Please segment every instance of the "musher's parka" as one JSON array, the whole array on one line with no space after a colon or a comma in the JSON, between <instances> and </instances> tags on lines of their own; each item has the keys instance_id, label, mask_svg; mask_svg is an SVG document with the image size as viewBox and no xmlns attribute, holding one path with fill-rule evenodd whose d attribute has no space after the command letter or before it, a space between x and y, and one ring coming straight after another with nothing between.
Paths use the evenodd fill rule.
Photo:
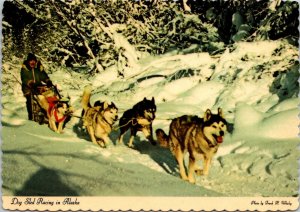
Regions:
<instances>
[{"instance_id":1,"label":"musher's parka","mask_svg":"<svg viewBox=\"0 0 300 212\"><path fill-rule=\"evenodd\" d=\"M27 59L23 62L21 70L22 91L26 99L26 105L28 113L28 120L32 120L33 116L32 115L32 110L31 93L33 92L37 85L41 85L42 83L46 84L51 87L52 83L44 69L40 61L38 61L34 54L30 53L29 52Z\"/></svg>"}]
</instances>

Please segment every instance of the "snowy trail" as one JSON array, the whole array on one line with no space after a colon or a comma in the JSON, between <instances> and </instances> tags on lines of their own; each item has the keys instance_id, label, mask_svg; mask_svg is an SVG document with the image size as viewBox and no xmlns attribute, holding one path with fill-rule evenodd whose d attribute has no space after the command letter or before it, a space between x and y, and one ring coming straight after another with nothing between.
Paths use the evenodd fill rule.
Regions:
<instances>
[{"instance_id":1,"label":"snowy trail","mask_svg":"<svg viewBox=\"0 0 300 212\"><path fill-rule=\"evenodd\" d=\"M58 135L48 129L45 125L41 126L29 121L25 125L19 126L17 131L13 128L3 127L3 139L7 142L3 145L4 161L6 161L3 167L5 182L3 186L3 190L6 195L32 195L37 193L41 195L81 195L85 196L94 195L100 196L105 195L111 195L115 196L124 195L137 195L141 196L154 195L169 195L174 196L188 195L220 196L220 193L211 191L208 189L198 189L194 186L182 181L177 177L173 177L163 171L163 169L147 154L153 150L151 149L148 153L143 146L143 153L124 146L112 146L107 149L102 149L85 140L66 134ZM8 177L7 169L11 170L10 163L15 163L14 168L20 174ZM9 182L19 182L12 184ZM41 179L43 183L39 183Z\"/></svg>"},{"instance_id":2,"label":"snowy trail","mask_svg":"<svg viewBox=\"0 0 300 212\"><path fill-rule=\"evenodd\" d=\"M296 192L297 180L296 176L287 170L293 170L293 165L289 165L289 161L297 159L298 155L293 149L297 149L297 143L292 138L291 140L277 141L265 139L235 140L229 135L219 150L212 165L211 171L208 177L197 177L197 185L202 189L211 190L223 195L232 196L250 196L289 195ZM110 145L108 149L102 149L92 144L86 135L78 136L73 129L73 124L79 120L74 119L68 124L64 134L60 135L50 131L46 125L41 126L25 120L26 113L21 113L21 117L12 111L7 111L3 113L3 118L8 117L14 120L14 128L7 128L4 123L3 135L6 142L19 142L22 137L25 141L21 143L22 148L28 155L32 155L30 160L40 162L33 162L43 164L54 165L51 158L56 157L55 161L64 161L58 166L63 170L67 167L77 166L72 161L75 155L83 155L88 158L97 158L101 157L100 161L106 161L110 163L116 163L121 166L135 166L138 164L149 169L153 172L166 177L171 177L181 183L179 177L177 165L175 160L169 150L158 147L154 147L146 141L141 133L135 140L136 144L135 149L131 149L124 145ZM117 142L118 132L113 132L111 137L115 144ZM261 142L266 146L274 146L270 149L266 149L262 151L259 147ZM282 152L281 146L283 141L289 148ZM15 137L11 138L6 137L8 129ZM27 140L36 141L35 144L25 145ZM70 151L74 145L81 147L76 151ZM63 174L68 179L72 174L67 172ZM4 144L4 152L9 151L5 147L13 144ZM292 181L292 184L281 184L285 181ZM39 159L42 154L44 159ZM57 146L61 146L59 152ZM32 149L28 153L26 149ZM125 140L129 139L127 134ZM161 123L166 123L170 121L165 121ZM14 129L18 129L17 134ZM245 182L248 182L245 188ZM56 151L48 151L52 149Z\"/></svg>"}]
</instances>

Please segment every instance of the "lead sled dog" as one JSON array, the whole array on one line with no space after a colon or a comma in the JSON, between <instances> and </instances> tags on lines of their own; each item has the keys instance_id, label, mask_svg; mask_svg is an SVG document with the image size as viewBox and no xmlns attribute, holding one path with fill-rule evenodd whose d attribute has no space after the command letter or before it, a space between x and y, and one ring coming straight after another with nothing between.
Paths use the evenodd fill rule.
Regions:
<instances>
[{"instance_id":1,"label":"lead sled dog","mask_svg":"<svg viewBox=\"0 0 300 212\"><path fill-rule=\"evenodd\" d=\"M81 103L83 109L82 114L82 124L86 129L93 143L98 145L101 147L107 147L111 142L109 135L112 130L114 124L118 118L118 109L112 101L112 103L96 101L93 107L92 105L91 107L90 100L92 90L90 86L86 86L84 90Z\"/></svg>"},{"instance_id":2,"label":"lead sled dog","mask_svg":"<svg viewBox=\"0 0 300 212\"><path fill-rule=\"evenodd\" d=\"M206 111L203 118L200 118L196 116L188 116L186 115L173 119L170 125L169 134L168 136L162 129L157 129L156 132L157 139L161 146L170 148L171 152L175 157L179 166L180 175L183 180L187 180L191 183L195 183L194 172L198 175L208 175L209 170L211 163L213 157L217 151L224 138L225 133L227 130L227 123L223 115L222 109L218 108L218 114L212 114L208 108ZM189 154L188 174L186 174L184 163L184 155L188 152ZM200 169L196 164L197 160L199 160L203 158L203 169Z\"/></svg>"}]
</instances>

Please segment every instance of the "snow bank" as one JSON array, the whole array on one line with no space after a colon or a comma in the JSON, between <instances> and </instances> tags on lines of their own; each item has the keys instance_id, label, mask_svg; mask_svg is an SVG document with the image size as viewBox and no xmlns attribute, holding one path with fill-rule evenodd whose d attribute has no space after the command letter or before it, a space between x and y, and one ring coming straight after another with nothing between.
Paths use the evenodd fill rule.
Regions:
<instances>
[{"instance_id":1,"label":"snow bank","mask_svg":"<svg viewBox=\"0 0 300 212\"><path fill-rule=\"evenodd\" d=\"M277 113L263 120L258 126L261 136L278 139L282 139L297 138L299 133L299 119L298 114L299 116L299 111L296 107L296 109L292 109Z\"/></svg>"},{"instance_id":2,"label":"snow bank","mask_svg":"<svg viewBox=\"0 0 300 212\"><path fill-rule=\"evenodd\" d=\"M267 112L271 113L276 113L282 111L288 110L296 108L299 108L299 104L300 102L298 97L293 98L287 99L274 105L270 110L270 111Z\"/></svg>"},{"instance_id":3,"label":"snow bank","mask_svg":"<svg viewBox=\"0 0 300 212\"><path fill-rule=\"evenodd\" d=\"M205 110L208 108L212 108L214 105L224 86L222 83L212 81L208 81L206 82L200 83L192 88L183 93L178 96L178 100L176 101L184 102L191 105L196 105Z\"/></svg>"},{"instance_id":4,"label":"snow bank","mask_svg":"<svg viewBox=\"0 0 300 212\"><path fill-rule=\"evenodd\" d=\"M183 78L167 83L161 88L159 93L156 94L157 99L159 102L164 101L169 101L178 98L178 94L179 95L186 92L188 90L197 85L199 83L194 79L194 80L190 78Z\"/></svg>"},{"instance_id":5,"label":"snow bank","mask_svg":"<svg viewBox=\"0 0 300 212\"><path fill-rule=\"evenodd\" d=\"M262 113L256 110L252 107L245 104L241 104L237 106L234 123L234 134L239 137L246 136L261 137L279 139L293 139L297 138L299 131L298 127L299 123L298 115L300 111L296 108L281 111L272 115Z\"/></svg>"},{"instance_id":6,"label":"snow bank","mask_svg":"<svg viewBox=\"0 0 300 212\"><path fill-rule=\"evenodd\" d=\"M269 42L271 41L263 41L254 43L242 42L238 43L231 49L227 49L220 57L213 74L211 80L220 82L226 85L226 89L218 97L216 104L216 106L224 108L227 112L232 110L238 102L244 102L263 112L267 111L280 101L290 97L295 97L298 92L299 88L295 79L300 74L295 69L295 65L298 58L298 52L294 47L283 41Z\"/></svg>"},{"instance_id":7,"label":"snow bank","mask_svg":"<svg viewBox=\"0 0 300 212\"><path fill-rule=\"evenodd\" d=\"M234 125L236 130L244 129L252 127L254 127L260 123L263 119L264 117L263 113L260 112L256 110L252 107L244 103L241 103L237 105L236 109Z\"/></svg>"},{"instance_id":8,"label":"snow bank","mask_svg":"<svg viewBox=\"0 0 300 212\"><path fill-rule=\"evenodd\" d=\"M100 87L104 85L108 85L116 80L117 80L118 76L117 68L115 66L111 66L113 67L108 68L105 70L100 74L96 75L94 79L92 81L92 85L95 87Z\"/></svg>"}]
</instances>

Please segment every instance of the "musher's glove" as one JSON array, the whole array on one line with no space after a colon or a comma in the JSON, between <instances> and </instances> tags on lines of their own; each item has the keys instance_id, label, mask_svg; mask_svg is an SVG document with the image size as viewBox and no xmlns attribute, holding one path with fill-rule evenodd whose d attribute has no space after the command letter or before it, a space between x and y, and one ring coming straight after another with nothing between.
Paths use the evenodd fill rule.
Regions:
<instances>
[{"instance_id":1,"label":"musher's glove","mask_svg":"<svg viewBox=\"0 0 300 212\"><path fill-rule=\"evenodd\" d=\"M27 84L30 89L31 87L31 90L34 86L34 81L33 80L29 80Z\"/></svg>"},{"instance_id":2,"label":"musher's glove","mask_svg":"<svg viewBox=\"0 0 300 212\"><path fill-rule=\"evenodd\" d=\"M33 89L37 90L35 89L39 89L37 88L43 86L43 84L41 83L34 83L33 88Z\"/></svg>"}]
</instances>

